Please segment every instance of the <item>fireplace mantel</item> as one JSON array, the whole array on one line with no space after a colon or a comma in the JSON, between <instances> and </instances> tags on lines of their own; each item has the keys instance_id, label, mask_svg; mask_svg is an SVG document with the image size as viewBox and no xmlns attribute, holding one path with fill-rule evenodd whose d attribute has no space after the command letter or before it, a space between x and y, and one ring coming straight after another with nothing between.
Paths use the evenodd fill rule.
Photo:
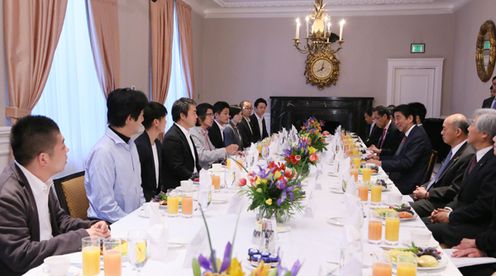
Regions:
<instances>
[{"instance_id":1,"label":"fireplace mantel","mask_svg":"<svg viewBox=\"0 0 496 276\"><path fill-rule=\"evenodd\" d=\"M292 125L299 128L304 120L311 116L314 116L319 119L325 121L324 129L333 133L335 129L338 125L342 125L344 129L356 132L360 134L364 134L367 128L366 124L363 117L363 113L367 108L371 108L374 98L370 97L270 97L271 101L271 133L277 132L283 128L290 129Z\"/></svg>"}]
</instances>

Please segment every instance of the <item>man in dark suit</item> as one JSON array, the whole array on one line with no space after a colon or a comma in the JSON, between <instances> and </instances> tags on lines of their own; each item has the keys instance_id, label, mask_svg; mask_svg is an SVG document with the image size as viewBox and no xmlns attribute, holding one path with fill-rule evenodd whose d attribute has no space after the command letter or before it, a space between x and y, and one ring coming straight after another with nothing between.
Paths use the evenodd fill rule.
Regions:
<instances>
[{"instance_id":1,"label":"man in dark suit","mask_svg":"<svg viewBox=\"0 0 496 276\"><path fill-rule=\"evenodd\" d=\"M431 218L432 224L427 225L433 234L434 238L441 243L451 246L457 245L464 238L473 238L478 234L486 230L491 221L492 215L491 210L493 199L493 195L496 189L496 158L493 154L493 143L492 139L496 134L496 111L488 113L484 109L476 111L475 121L469 126L468 142L473 146L476 151L475 155L471 160L465 172L461 189L453 201L447 205L444 209L437 209L431 213Z\"/></svg>"},{"instance_id":2,"label":"man in dark suit","mask_svg":"<svg viewBox=\"0 0 496 276\"><path fill-rule=\"evenodd\" d=\"M181 180L187 180L194 176L201 168L199 164L197 151L193 141L190 136L189 129L195 126L197 120L196 109L196 104L192 99L186 98L180 98L173 103L171 115L175 123L168 131L164 137L162 150L164 190L171 188L175 188L179 186Z\"/></svg>"},{"instance_id":3,"label":"man in dark suit","mask_svg":"<svg viewBox=\"0 0 496 276\"><path fill-rule=\"evenodd\" d=\"M496 102L495 98L496 94L496 75L492 80L492 84L490 88L491 96L491 97L484 99L482 106L482 108L491 108L496 109Z\"/></svg>"},{"instance_id":4,"label":"man in dark suit","mask_svg":"<svg viewBox=\"0 0 496 276\"><path fill-rule=\"evenodd\" d=\"M382 132L376 124L376 123L373 118L373 108L369 108L364 112L363 117L364 115L364 121L365 121L367 125L367 129L365 133L366 134L362 136L362 139L366 146L368 147L374 144L377 144Z\"/></svg>"},{"instance_id":5,"label":"man in dark suit","mask_svg":"<svg viewBox=\"0 0 496 276\"><path fill-rule=\"evenodd\" d=\"M240 106L242 110L242 119L238 125L238 129L241 136L242 144L242 148L246 148L250 147L251 143L256 142L254 139L253 132L251 125L251 120L250 116L252 115L253 108L251 103L249 101L245 100L240 103Z\"/></svg>"},{"instance_id":6,"label":"man in dark suit","mask_svg":"<svg viewBox=\"0 0 496 276\"><path fill-rule=\"evenodd\" d=\"M12 127L10 137L10 144L14 158L3 170L0 176L0 274L4 276L20 275L37 266L41 265L44 259L53 255L60 255L80 251L82 238L87 236L105 238L111 235L106 223L102 221L94 222L73 218L68 215L62 210L52 188L53 183L52 177L63 170L67 161L68 148L64 145L64 139L56 123L52 120L43 116L28 116L21 119Z\"/></svg>"},{"instance_id":7,"label":"man in dark suit","mask_svg":"<svg viewBox=\"0 0 496 276\"><path fill-rule=\"evenodd\" d=\"M254 102L255 110L254 114L250 117L251 127L253 131L253 139L256 143L257 142L269 136L268 135L264 116L266 110L267 104L266 100L262 98L259 98Z\"/></svg>"},{"instance_id":8,"label":"man in dark suit","mask_svg":"<svg viewBox=\"0 0 496 276\"><path fill-rule=\"evenodd\" d=\"M228 122L229 118L229 104L226 102L220 101L215 103L213 107L214 115L214 122L208 130L209 139L212 143L216 149L224 148L224 140L223 131L225 126Z\"/></svg>"},{"instance_id":9,"label":"man in dark suit","mask_svg":"<svg viewBox=\"0 0 496 276\"><path fill-rule=\"evenodd\" d=\"M426 116L427 112L426 108L424 104L419 102L413 102L408 104L414 116L414 123L418 125L416 126L422 126Z\"/></svg>"},{"instance_id":10,"label":"man in dark suit","mask_svg":"<svg viewBox=\"0 0 496 276\"><path fill-rule=\"evenodd\" d=\"M435 209L442 208L452 201L461 188L464 172L468 164L475 152L472 146L467 143L468 128L469 124L467 118L461 114L454 114L444 119L443 126L441 133L443 141L447 144L451 146L451 150L443 161L435 177L428 182L416 188L412 196L416 201L411 204L417 214L421 217L429 216Z\"/></svg>"},{"instance_id":11,"label":"man in dark suit","mask_svg":"<svg viewBox=\"0 0 496 276\"><path fill-rule=\"evenodd\" d=\"M392 121L391 116L388 111L386 107L380 105L374 108L372 113L372 117L375 122L377 127L379 131L379 136L376 142L372 143L368 148L375 154L382 156L389 156L394 155L404 136L402 132L400 132Z\"/></svg>"},{"instance_id":12,"label":"man in dark suit","mask_svg":"<svg viewBox=\"0 0 496 276\"><path fill-rule=\"evenodd\" d=\"M415 188L415 185L421 182L424 176L428 159L431 153L432 147L429 139L424 129L417 126L414 122L414 117L411 110L408 105L400 105L395 108L394 113L395 123L398 128L405 136L402 141L396 152L393 156L388 156L380 157L380 161L372 159L368 161L382 167L389 175L402 194L411 194Z\"/></svg>"},{"instance_id":13,"label":"man in dark suit","mask_svg":"<svg viewBox=\"0 0 496 276\"><path fill-rule=\"evenodd\" d=\"M150 201L156 194L160 192L162 183L163 181L161 176L162 158L162 145L160 140L165 130L167 110L163 105L157 102L149 102L143 112L144 119L142 123L145 129L145 130L135 141L140 160L141 168L141 185L143 189L144 196L146 201Z\"/></svg>"}]
</instances>

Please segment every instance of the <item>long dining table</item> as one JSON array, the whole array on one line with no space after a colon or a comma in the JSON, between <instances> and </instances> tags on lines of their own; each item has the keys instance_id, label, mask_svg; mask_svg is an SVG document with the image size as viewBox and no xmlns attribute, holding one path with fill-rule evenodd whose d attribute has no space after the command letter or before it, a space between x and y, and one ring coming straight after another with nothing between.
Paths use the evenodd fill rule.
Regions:
<instances>
[{"instance_id":1,"label":"long dining table","mask_svg":"<svg viewBox=\"0 0 496 276\"><path fill-rule=\"evenodd\" d=\"M304 182L303 186L306 192L305 209L285 224L277 227L276 245L279 250L283 266L290 267L297 260L302 261L302 266L299 275L339 275L339 265L342 261L343 247L346 247L347 239L344 226L337 223L329 223L337 218L349 216L346 203L347 195L340 190L341 186L335 173L335 164L324 160L317 175L315 169ZM240 260L246 271L253 269L247 260L249 248L256 247L252 239L256 220L256 212L247 210L248 202L245 196L241 194L241 188L226 188L212 194L212 201L205 212L213 246L217 252L217 257L222 258L226 243L232 240L238 216L239 220L233 250L233 256ZM168 231L162 231L161 237L153 237L166 240L168 245L160 253L161 262L152 258L144 265L141 275L192 275L191 260L200 253L206 256L209 252L204 223L198 210L189 218L178 216L169 218L165 209L160 209L161 222ZM148 231L149 235L153 235L151 223L145 208L141 207L112 225L112 237L125 238L130 230L139 230ZM361 256L362 268L351 274L372 275L372 266L375 256L384 254L384 244L370 244L367 240L367 215L370 204L361 205L365 216L361 229ZM399 246L411 241L410 232L415 229L427 229L418 217L413 220L400 222ZM443 254L444 264L440 269L418 271L416 275L461 275L448 254ZM373 182L377 177L387 179L388 187L383 193L383 200L391 194L401 194L381 168L377 176L372 177ZM71 260L71 269L77 276L81 271L82 256L80 252L68 254ZM135 275L128 263L123 261L123 275ZM27 275L43 275L43 264L27 273ZM407 203L407 197L403 195L403 200ZM193 197L198 192L192 192Z\"/></svg>"}]
</instances>

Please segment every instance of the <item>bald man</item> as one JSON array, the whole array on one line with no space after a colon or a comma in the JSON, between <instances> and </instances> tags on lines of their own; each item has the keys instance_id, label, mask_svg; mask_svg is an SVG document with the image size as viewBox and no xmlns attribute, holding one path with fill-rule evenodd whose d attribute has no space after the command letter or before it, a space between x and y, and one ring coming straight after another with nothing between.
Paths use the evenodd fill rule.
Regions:
<instances>
[{"instance_id":1,"label":"bald man","mask_svg":"<svg viewBox=\"0 0 496 276\"><path fill-rule=\"evenodd\" d=\"M435 176L428 182L416 188L413 193L413 197L416 201L412 205L418 215L422 217L429 216L435 209L444 207L447 203L451 202L460 189L465 169L469 163L475 152L472 146L467 143L468 128L469 124L467 118L461 114L454 114L444 119L443 126L441 133L443 141L452 147Z\"/></svg>"}]
</instances>

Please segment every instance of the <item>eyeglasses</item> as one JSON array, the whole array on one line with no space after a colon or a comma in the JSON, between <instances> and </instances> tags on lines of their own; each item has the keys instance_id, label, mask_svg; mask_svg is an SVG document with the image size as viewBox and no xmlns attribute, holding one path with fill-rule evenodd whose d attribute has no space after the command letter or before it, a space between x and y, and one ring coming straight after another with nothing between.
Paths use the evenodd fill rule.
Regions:
<instances>
[{"instance_id":1,"label":"eyeglasses","mask_svg":"<svg viewBox=\"0 0 496 276\"><path fill-rule=\"evenodd\" d=\"M215 114L211 113L206 113L206 116L213 116Z\"/></svg>"},{"instance_id":2,"label":"eyeglasses","mask_svg":"<svg viewBox=\"0 0 496 276\"><path fill-rule=\"evenodd\" d=\"M246 107L242 108L248 110L253 110L253 107L248 108Z\"/></svg>"}]
</instances>

